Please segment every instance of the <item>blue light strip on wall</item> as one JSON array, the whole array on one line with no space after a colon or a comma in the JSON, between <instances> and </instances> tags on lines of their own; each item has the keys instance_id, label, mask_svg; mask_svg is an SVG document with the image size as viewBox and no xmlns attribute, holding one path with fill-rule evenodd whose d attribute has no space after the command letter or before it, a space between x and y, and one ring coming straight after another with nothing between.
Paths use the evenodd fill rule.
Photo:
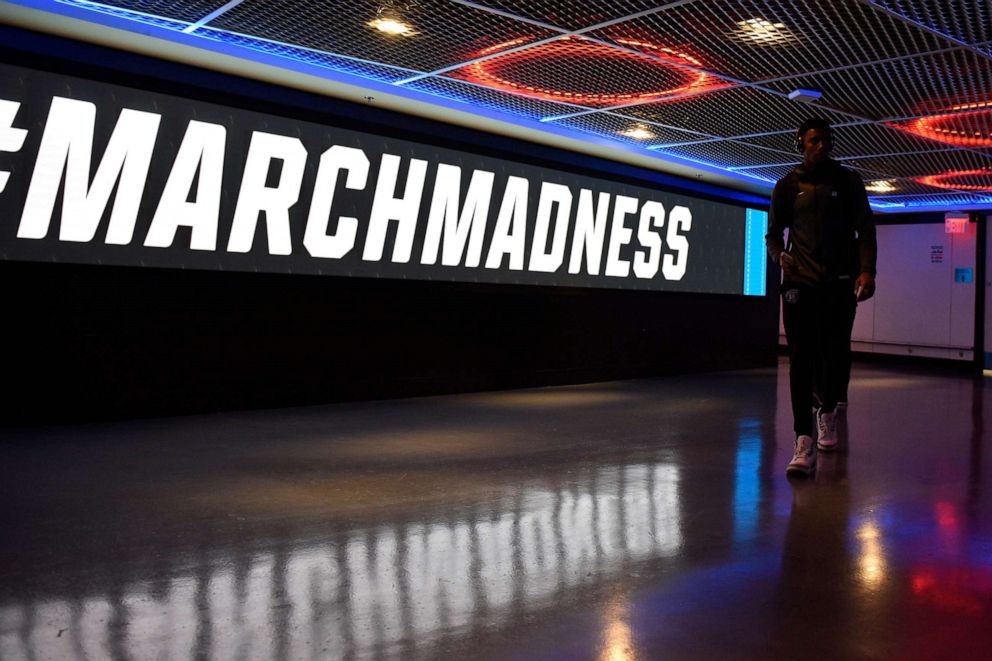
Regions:
<instances>
[{"instance_id":1,"label":"blue light strip on wall","mask_svg":"<svg viewBox=\"0 0 992 661\"><path fill-rule=\"evenodd\" d=\"M744 295L753 296L764 296L766 292L765 246L764 237L767 231L768 212L748 208L746 212L745 251L745 261L743 291Z\"/></svg>"}]
</instances>

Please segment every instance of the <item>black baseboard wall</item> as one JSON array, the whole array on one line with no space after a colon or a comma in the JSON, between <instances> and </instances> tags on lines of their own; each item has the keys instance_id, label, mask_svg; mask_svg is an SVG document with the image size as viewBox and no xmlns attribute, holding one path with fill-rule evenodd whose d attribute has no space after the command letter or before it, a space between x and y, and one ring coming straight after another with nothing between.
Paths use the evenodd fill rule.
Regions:
<instances>
[{"instance_id":1,"label":"black baseboard wall","mask_svg":"<svg viewBox=\"0 0 992 661\"><path fill-rule=\"evenodd\" d=\"M3 423L28 424L170 414L551 385L769 365L775 362L774 306L761 305L763 299L605 290L381 280L0 262L0 278L5 284L2 342L5 383Z\"/></svg>"}]
</instances>

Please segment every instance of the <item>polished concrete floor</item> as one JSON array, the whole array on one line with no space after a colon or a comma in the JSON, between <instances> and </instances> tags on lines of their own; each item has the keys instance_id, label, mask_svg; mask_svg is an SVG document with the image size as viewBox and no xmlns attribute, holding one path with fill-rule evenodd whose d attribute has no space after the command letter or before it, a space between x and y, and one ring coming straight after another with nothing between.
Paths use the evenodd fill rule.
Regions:
<instances>
[{"instance_id":1,"label":"polished concrete floor","mask_svg":"<svg viewBox=\"0 0 992 661\"><path fill-rule=\"evenodd\" d=\"M992 453L983 420L992 418L992 383L917 368L855 366L845 452L822 456L816 477L798 482L784 478L792 440L785 364L773 369L533 390L0 432L0 659L737 659L992 659Z\"/></svg>"}]
</instances>

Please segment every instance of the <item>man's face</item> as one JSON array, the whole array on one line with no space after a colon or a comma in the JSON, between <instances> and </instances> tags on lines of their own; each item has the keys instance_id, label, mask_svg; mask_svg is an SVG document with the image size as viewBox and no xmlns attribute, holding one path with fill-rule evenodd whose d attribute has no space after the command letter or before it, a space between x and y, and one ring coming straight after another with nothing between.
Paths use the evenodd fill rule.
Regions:
<instances>
[{"instance_id":1,"label":"man's face","mask_svg":"<svg viewBox=\"0 0 992 661\"><path fill-rule=\"evenodd\" d=\"M806 131L802 136L803 160L808 165L816 165L827 159L833 146L832 140L829 132L818 128L814 128Z\"/></svg>"}]
</instances>

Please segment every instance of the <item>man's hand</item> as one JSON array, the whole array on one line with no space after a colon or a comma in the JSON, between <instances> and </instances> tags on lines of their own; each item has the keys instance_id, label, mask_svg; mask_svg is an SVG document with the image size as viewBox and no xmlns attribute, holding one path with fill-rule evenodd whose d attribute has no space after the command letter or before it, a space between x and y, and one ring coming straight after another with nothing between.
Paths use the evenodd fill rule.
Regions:
<instances>
[{"instance_id":1,"label":"man's hand","mask_svg":"<svg viewBox=\"0 0 992 661\"><path fill-rule=\"evenodd\" d=\"M873 296L875 292L875 280L873 275L865 272L866 273L861 273L855 282L855 294L858 302L867 300Z\"/></svg>"},{"instance_id":2,"label":"man's hand","mask_svg":"<svg viewBox=\"0 0 992 661\"><path fill-rule=\"evenodd\" d=\"M794 259L791 255L784 251L779 254L779 266L786 275L793 275L795 264Z\"/></svg>"}]
</instances>

